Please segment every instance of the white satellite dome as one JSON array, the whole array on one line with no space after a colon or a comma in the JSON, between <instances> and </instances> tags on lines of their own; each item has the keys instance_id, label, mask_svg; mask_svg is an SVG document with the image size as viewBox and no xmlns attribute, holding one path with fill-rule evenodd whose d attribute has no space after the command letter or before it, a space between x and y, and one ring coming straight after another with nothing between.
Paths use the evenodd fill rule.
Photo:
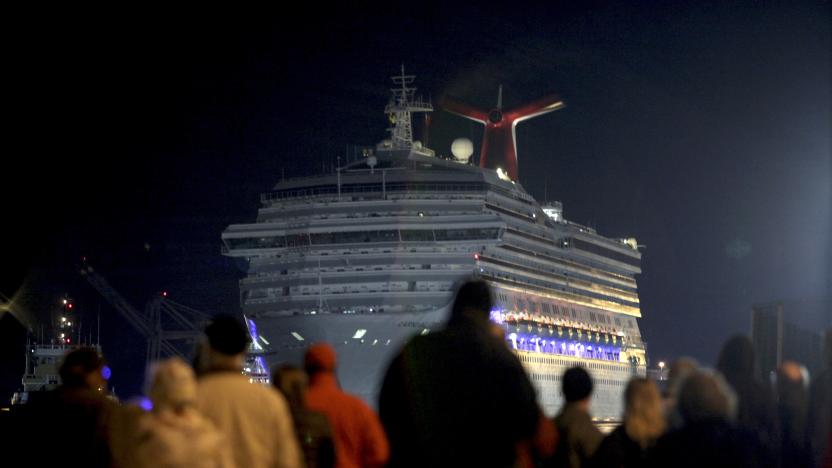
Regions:
<instances>
[{"instance_id":1,"label":"white satellite dome","mask_svg":"<svg viewBox=\"0 0 832 468\"><path fill-rule=\"evenodd\" d=\"M455 159L460 162L464 162L468 160L473 153L473 144L470 139L464 138L456 138L452 143L451 147L451 151Z\"/></svg>"}]
</instances>

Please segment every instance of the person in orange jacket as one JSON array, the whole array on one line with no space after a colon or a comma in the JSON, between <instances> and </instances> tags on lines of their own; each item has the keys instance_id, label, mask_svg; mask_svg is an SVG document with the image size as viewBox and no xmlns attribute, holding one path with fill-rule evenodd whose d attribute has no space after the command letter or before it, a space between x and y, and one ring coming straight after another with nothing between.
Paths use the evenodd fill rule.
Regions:
<instances>
[{"instance_id":1,"label":"person in orange jacket","mask_svg":"<svg viewBox=\"0 0 832 468\"><path fill-rule=\"evenodd\" d=\"M360 399L341 390L335 375L336 363L336 355L334 349L325 342L311 345L304 357L304 367L309 376L309 386L307 396L307 405L309 409L323 413L328 419L333 430L336 459L336 468L369 467L382 467L388 462L390 452L388 441L380 421L375 412Z\"/></svg>"}]
</instances>

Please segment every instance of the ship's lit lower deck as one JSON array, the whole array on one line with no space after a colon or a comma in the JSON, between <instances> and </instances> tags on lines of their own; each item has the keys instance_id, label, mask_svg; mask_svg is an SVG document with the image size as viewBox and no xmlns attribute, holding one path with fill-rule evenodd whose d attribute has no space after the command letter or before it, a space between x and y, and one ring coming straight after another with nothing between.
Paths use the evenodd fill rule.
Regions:
<instances>
[{"instance_id":1,"label":"ship's lit lower deck","mask_svg":"<svg viewBox=\"0 0 832 468\"><path fill-rule=\"evenodd\" d=\"M312 343L325 341L333 345L338 355L338 379L345 390L359 396L371 405L376 406L379 388L388 364L410 337L438 329L447 315L447 309L439 309L426 313L398 314L326 314L255 318L259 332L269 343L265 357L269 366L286 363L301 365L304 351ZM547 415L553 416L562 404L560 378L564 371L571 366L582 365L590 372L596 383L591 411L594 417L601 420L620 419L624 387L632 375L645 375L645 365L621 362L619 354L614 360L610 348L610 359L594 359L584 354L546 353L539 347L530 350L514 349L536 388L541 406Z\"/></svg>"}]
</instances>

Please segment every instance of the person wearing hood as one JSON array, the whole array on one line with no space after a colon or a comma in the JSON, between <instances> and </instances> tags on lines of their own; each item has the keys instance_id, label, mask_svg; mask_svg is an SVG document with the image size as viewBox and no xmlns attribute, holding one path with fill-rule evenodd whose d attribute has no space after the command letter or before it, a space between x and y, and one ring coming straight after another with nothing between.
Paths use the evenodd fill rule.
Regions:
<instances>
[{"instance_id":1,"label":"person wearing hood","mask_svg":"<svg viewBox=\"0 0 832 468\"><path fill-rule=\"evenodd\" d=\"M153 405L152 410L140 419L138 425L137 443L132 451L133 464L127 466L160 468L171 467L182 467L229 468L234 466L228 442L215 426L195 409L197 390L197 383L193 369L179 358L171 358L155 364L150 369L148 394Z\"/></svg>"},{"instance_id":2,"label":"person wearing hood","mask_svg":"<svg viewBox=\"0 0 832 468\"><path fill-rule=\"evenodd\" d=\"M360 399L341 390L335 374L336 368L336 354L331 345L324 343L318 343L309 347L304 358L304 366L309 378L309 385L306 395L306 405L310 410L322 413L326 416L332 429L334 437L336 468L371 467L380 467L386 465L389 455L389 447L387 438L378 417L372 409Z\"/></svg>"}]
</instances>

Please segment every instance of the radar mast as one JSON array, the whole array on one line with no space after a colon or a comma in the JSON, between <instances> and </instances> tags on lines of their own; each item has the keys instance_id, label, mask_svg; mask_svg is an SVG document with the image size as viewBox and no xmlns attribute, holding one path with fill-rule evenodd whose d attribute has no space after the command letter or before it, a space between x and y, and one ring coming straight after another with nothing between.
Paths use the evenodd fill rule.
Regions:
<instances>
[{"instance_id":1,"label":"radar mast","mask_svg":"<svg viewBox=\"0 0 832 468\"><path fill-rule=\"evenodd\" d=\"M428 101L424 101L421 96L415 97L416 87L408 87L415 81L415 75L406 75L404 65L401 65L401 75L390 77L397 87L391 89L392 94L389 102L385 107L385 112L390 118L392 127L387 129L391 134L391 145L393 149L411 149L413 145L413 136L411 114L415 112L433 112L433 105Z\"/></svg>"}]
</instances>

